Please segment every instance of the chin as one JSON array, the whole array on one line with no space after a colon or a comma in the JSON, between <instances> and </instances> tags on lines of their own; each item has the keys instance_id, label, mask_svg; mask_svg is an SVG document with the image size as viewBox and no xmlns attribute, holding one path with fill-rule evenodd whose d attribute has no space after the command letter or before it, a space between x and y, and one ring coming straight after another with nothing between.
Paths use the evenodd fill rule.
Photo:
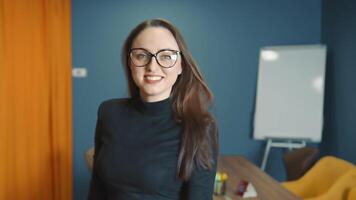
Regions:
<instances>
[{"instance_id":1,"label":"chin","mask_svg":"<svg viewBox=\"0 0 356 200\"><path fill-rule=\"evenodd\" d=\"M163 91L157 90L144 90L144 92L143 93L147 96L157 96L163 93L161 92Z\"/></svg>"}]
</instances>

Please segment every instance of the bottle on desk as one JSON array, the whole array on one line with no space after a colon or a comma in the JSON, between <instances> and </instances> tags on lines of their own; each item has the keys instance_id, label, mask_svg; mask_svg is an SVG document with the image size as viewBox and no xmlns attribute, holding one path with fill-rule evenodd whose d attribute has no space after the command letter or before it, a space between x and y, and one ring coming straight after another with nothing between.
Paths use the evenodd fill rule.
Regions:
<instances>
[{"instance_id":1,"label":"bottle on desk","mask_svg":"<svg viewBox=\"0 0 356 200\"><path fill-rule=\"evenodd\" d=\"M226 191L226 181L228 178L228 177L227 173L217 172L215 177L214 192L215 195L225 195Z\"/></svg>"}]
</instances>

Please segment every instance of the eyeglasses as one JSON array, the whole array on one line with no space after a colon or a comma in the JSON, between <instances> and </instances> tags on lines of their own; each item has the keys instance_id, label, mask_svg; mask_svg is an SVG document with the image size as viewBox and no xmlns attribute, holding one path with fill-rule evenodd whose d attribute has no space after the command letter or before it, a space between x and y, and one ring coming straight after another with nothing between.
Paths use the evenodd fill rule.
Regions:
<instances>
[{"instance_id":1,"label":"eyeglasses","mask_svg":"<svg viewBox=\"0 0 356 200\"><path fill-rule=\"evenodd\" d=\"M134 48L129 51L130 58L133 64L137 67L143 67L150 63L153 56L156 60L159 65L164 68L169 68L173 67L176 63L178 59L178 54L180 54L180 51L168 49L162 49L157 52L157 53L153 54L147 50L142 48Z\"/></svg>"}]
</instances>

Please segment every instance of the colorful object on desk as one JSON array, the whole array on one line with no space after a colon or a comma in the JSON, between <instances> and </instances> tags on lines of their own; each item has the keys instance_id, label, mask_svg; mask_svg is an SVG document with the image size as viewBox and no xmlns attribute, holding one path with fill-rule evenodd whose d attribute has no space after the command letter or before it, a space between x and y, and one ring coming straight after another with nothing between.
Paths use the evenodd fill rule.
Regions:
<instances>
[{"instance_id":1,"label":"colorful object on desk","mask_svg":"<svg viewBox=\"0 0 356 200\"><path fill-rule=\"evenodd\" d=\"M214 192L215 195L225 195L226 191L226 181L228 178L228 177L227 173L221 172L217 172L215 177Z\"/></svg>"},{"instance_id":2,"label":"colorful object on desk","mask_svg":"<svg viewBox=\"0 0 356 200\"><path fill-rule=\"evenodd\" d=\"M235 192L238 196L242 197L246 191L247 187L249 183L248 181L244 180L240 180L238 183L236 192Z\"/></svg>"},{"instance_id":3,"label":"colorful object on desk","mask_svg":"<svg viewBox=\"0 0 356 200\"><path fill-rule=\"evenodd\" d=\"M247 186L246 190L243 195L242 197L245 198L252 198L257 197L257 192L255 188L251 182L249 182Z\"/></svg>"}]
</instances>

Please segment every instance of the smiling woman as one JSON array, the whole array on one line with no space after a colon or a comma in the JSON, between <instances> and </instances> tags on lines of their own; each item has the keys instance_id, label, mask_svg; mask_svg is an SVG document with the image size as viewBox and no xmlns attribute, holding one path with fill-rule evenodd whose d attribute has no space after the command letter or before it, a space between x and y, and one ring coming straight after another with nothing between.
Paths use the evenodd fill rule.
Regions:
<instances>
[{"instance_id":1,"label":"smiling woman","mask_svg":"<svg viewBox=\"0 0 356 200\"><path fill-rule=\"evenodd\" d=\"M127 77L130 97L122 99L113 99L105 101L99 106L95 137L95 144L94 163L89 196L91 200L99 199L152 200L168 199L175 200L207 200L212 199L214 181L216 172L218 149L218 134L216 122L208 110L212 102L212 94L207 86L180 33L169 21L161 19L155 19L142 22L129 35L124 45L122 55L123 64Z\"/></svg>"}]
</instances>

